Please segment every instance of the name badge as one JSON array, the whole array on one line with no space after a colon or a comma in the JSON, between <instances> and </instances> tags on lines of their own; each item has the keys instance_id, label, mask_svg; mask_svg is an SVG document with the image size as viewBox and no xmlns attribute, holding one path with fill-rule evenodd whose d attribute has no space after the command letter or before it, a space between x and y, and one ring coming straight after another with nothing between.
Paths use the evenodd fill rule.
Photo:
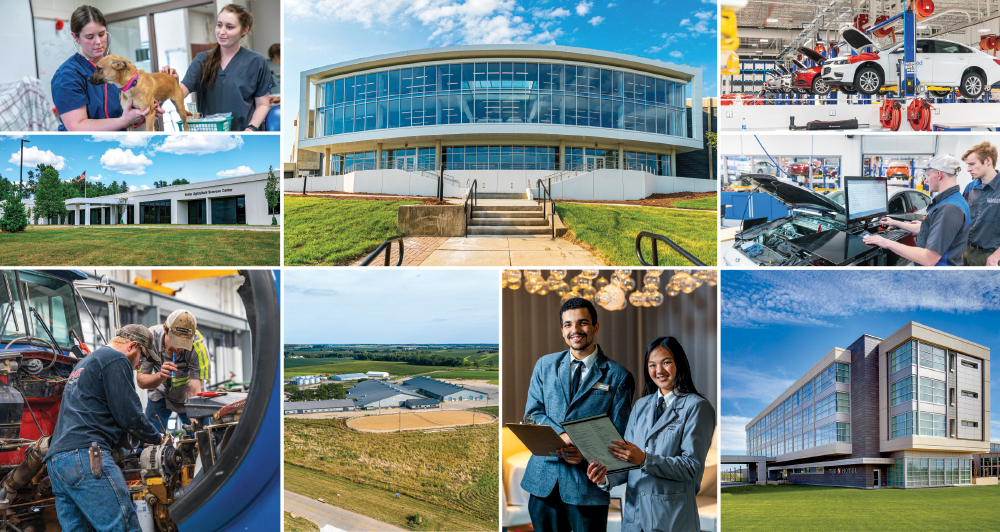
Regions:
<instances>
[{"instance_id":1,"label":"name badge","mask_svg":"<svg viewBox=\"0 0 1000 532\"><path fill-rule=\"evenodd\" d=\"M606 384L598 383L593 386L593 389L595 389L603 391L608 391L610 390L610 386Z\"/></svg>"}]
</instances>

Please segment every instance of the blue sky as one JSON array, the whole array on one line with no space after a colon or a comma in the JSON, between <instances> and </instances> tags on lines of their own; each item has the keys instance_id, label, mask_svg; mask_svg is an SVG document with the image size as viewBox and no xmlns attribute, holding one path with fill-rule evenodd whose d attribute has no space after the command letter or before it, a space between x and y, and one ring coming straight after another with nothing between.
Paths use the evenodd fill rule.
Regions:
<instances>
[{"instance_id":1,"label":"blue sky","mask_svg":"<svg viewBox=\"0 0 1000 532\"><path fill-rule=\"evenodd\" d=\"M1000 308L1000 272L902 269L890 271L804 271L754 272L722 271L722 372L721 379L722 451L726 454L745 454L744 426L833 347L846 348L864 333L884 339L911 320L988 347L993 356L1000 356L1000 329L996 326ZM1000 374L995 360L991 367L991 412L1000 412L1000 398L997 393ZM994 414L991 422L992 440L1000 440L1000 422Z\"/></svg>"},{"instance_id":2,"label":"blue sky","mask_svg":"<svg viewBox=\"0 0 1000 532\"><path fill-rule=\"evenodd\" d=\"M433 47L472 44L526 43L554 44L604 50L701 68L703 72L704 96L716 96L717 5L714 0L578 0L574 1L538 0L285 0L284 76L283 80L285 131L292 131L291 122L298 112L299 72L339 62L375 55Z\"/></svg>"},{"instance_id":3,"label":"blue sky","mask_svg":"<svg viewBox=\"0 0 1000 532\"><path fill-rule=\"evenodd\" d=\"M134 133L114 133L87 135L53 134L45 135L0 136L0 175L15 182L19 180L21 137L30 140L24 146L24 173L42 163L53 165L63 181L75 178L85 171L89 182L101 182L107 185L124 180L132 188L153 188L154 181L183 178L193 183L268 171L271 165L280 178L279 135L216 135L200 134L150 135Z\"/></svg>"},{"instance_id":4,"label":"blue sky","mask_svg":"<svg viewBox=\"0 0 1000 532\"><path fill-rule=\"evenodd\" d=\"M284 343L311 344L315 343L348 344L366 343L377 344L413 343L430 344L483 343L499 344L499 299L500 281L497 270L367 269L338 268L329 270L303 269L286 270L284 276Z\"/></svg>"}]
</instances>

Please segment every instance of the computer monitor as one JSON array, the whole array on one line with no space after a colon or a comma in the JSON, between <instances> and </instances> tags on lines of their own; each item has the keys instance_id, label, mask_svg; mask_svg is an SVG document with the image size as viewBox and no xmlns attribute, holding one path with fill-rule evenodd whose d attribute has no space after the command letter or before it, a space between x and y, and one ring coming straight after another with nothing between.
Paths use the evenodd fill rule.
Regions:
<instances>
[{"instance_id":1,"label":"computer monitor","mask_svg":"<svg viewBox=\"0 0 1000 532\"><path fill-rule=\"evenodd\" d=\"M845 176L845 205L848 222L883 215L887 213L888 196L887 191L887 178L876 176Z\"/></svg>"}]
</instances>

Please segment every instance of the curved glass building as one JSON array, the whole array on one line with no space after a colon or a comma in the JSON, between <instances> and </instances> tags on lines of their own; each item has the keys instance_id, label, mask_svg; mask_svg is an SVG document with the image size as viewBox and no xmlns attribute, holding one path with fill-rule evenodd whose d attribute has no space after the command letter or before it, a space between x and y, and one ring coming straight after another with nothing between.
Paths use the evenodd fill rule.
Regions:
<instances>
[{"instance_id":1,"label":"curved glass building","mask_svg":"<svg viewBox=\"0 0 1000 532\"><path fill-rule=\"evenodd\" d=\"M703 148L700 70L616 53L559 46L527 45L474 45L420 50L365 58L314 69L301 74L300 119L309 121L298 125L297 149L319 153L319 176L353 176L332 183L316 182L317 190L346 190L358 192L414 193L411 181L406 191L385 187L384 171L392 170L430 177L443 171L454 194L476 182L480 192L524 192L538 180L556 175L557 184L597 170L594 179L622 179L624 170L662 178L676 175L676 154ZM383 172L379 191L372 188L367 174L355 176L358 172ZM688 100L695 102L695 120L691 120ZM653 193L654 183L637 194ZM563 185L552 193L566 197Z\"/></svg>"}]
</instances>

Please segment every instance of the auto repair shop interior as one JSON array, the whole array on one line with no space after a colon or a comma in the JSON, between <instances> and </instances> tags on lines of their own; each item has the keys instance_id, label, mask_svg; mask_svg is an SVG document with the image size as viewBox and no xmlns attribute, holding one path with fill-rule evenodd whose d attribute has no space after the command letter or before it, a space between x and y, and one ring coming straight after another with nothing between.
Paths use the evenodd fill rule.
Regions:
<instances>
[{"instance_id":1,"label":"auto repair shop interior","mask_svg":"<svg viewBox=\"0 0 1000 532\"><path fill-rule=\"evenodd\" d=\"M726 266L751 267L759 265L806 265L787 252L787 241L826 231L844 232L846 248L838 251L841 255L819 263L829 265L902 265L891 252L859 244L857 236L865 231L874 232L871 227L858 223L853 216L845 225L845 186L854 177L864 180L885 179L886 199L885 210L888 216L903 219L921 219L933 197L925 183L922 167L935 155L949 154L959 158L971 147L983 141L997 142L993 136L971 134L927 135L863 135L786 133L763 135L722 135L719 140L721 193L720 197L719 256ZM752 257L738 248L751 240L761 243L762 249ZM961 190L973 179L963 166L956 179ZM899 235L902 242L907 243L913 236Z\"/></svg>"},{"instance_id":2,"label":"auto repair shop interior","mask_svg":"<svg viewBox=\"0 0 1000 532\"><path fill-rule=\"evenodd\" d=\"M879 131L995 131L1000 124L1000 91L1000 6L995 2L968 2L961 0L841 0L816 2L809 0L722 0L720 130L787 131L792 121L798 128L814 121L823 123L856 120L848 129Z\"/></svg>"}]
</instances>

